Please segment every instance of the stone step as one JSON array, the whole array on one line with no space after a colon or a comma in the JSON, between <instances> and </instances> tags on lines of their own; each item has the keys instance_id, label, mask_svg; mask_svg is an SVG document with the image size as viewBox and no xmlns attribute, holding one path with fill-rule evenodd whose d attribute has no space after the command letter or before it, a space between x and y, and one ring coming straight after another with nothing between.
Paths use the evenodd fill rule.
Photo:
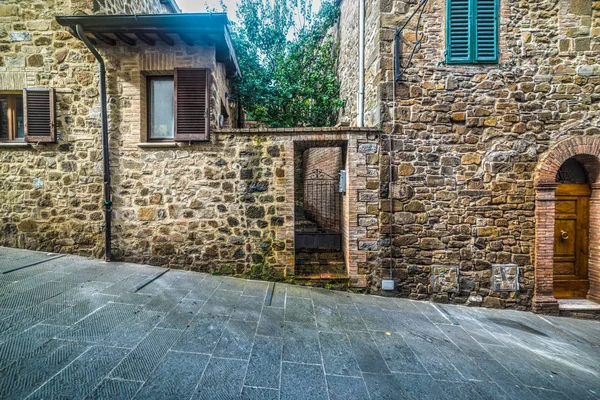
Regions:
<instances>
[{"instance_id":1,"label":"stone step","mask_svg":"<svg viewBox=\"0 0 600 400\"><path fill-rule=\"evenodd\" d=\"M559 315L562 316L568 317L585 319L600 320L600 304L591 301L586 299L558 299L559 307Z\"/></svg>"}]
</instances>

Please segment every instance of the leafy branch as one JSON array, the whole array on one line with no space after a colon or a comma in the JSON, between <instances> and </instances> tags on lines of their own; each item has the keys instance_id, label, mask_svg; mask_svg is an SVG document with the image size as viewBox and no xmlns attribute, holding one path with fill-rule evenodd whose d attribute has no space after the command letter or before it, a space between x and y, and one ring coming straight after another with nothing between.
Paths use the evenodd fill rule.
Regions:
<instances>
[{"instance_id":1,"label":"leafy branch","mask_svg":"<svg viewBox=\"0 0 600 400\"><path fill-rule=\"evenodd\" d=\"M338 110L344 105L339 96L340 84L336 72L338 47L332 40L328 32L339 16L339 8L331 1L324 1L318 13L313 13L310 0L277 0L242 0L237 11L238 22L233 25L232 34L243 77L235 82L242 105L250 118L274 127L315 126L329 126L335 124Z\"/></svg>"}]
</instances>

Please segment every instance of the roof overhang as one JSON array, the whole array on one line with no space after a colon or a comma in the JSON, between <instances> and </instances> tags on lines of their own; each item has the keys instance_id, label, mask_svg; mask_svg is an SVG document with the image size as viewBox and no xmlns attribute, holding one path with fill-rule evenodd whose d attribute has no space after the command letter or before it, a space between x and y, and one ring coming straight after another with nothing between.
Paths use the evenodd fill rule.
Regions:
<instances>
[{"instance_id":1,"label":"roof overhang","mask_svg":"<svg viewBox=\"0 0 600 400\"><path fill-rule=\"evenodd\" d=\"M180 38L187 46L195 46L199 42L214 46L216 50L216 60L226 65L228 77L241 76L239 65L228 27L229 21L226 13L183 13L181 14L154 14L132 15L91 15L57 16L56 20L62 26L69 27L73 36L78 37L75 32L77 24L82 27L87 37L91 39L94 44L102 44L110 46L124 45L131 46L141 43L153 46L161 42L173 47L175 38Z\"/></svg>"}]
</instances>

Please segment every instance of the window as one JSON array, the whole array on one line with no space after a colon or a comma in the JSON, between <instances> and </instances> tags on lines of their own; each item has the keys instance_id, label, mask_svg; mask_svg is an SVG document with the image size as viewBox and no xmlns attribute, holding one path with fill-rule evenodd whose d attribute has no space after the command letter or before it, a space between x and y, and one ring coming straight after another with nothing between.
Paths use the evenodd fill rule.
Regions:
<instances>
[{"instance_id":1,"label":"window","mask_svg":"<svg viewBox=\"0 0 600 400\"><path fill-rule=\"evenodd\" d=\"M23 96L20 94L0 94L0 141L24 141L24 124L23 101Z\"/></svg>"},{"instance_id":2,"label":"window","mask_svg":"<svg viewBox=\"0 0 600 400\"><path fill-rule=\"evenodd\" d=\"M473 63L496 63L498 58L498 14L499 0L447 0L447 38L446 61L450 64Z\"/></svg>"},{"instance_id":3,"label":"window","mask_svg":"<svg viewBox=\"0 0 600 400\"><path fill-rule=\"evenodd\" d=\"M148 139L152 141L166 140L187 142L208 140L210 124L210 69L176 69L173 76L148 76L147 81L147 110L148 114L147 123Z\"/></svg>"},{"instance_id":4,"label":"window","mask_svg":"<svg viewBox=\"0 0 600 400\"><path fill-rule=\"evenodd\" d=\"M174 81L173 76L161 76L159 77L148 77L148 135L149 139L154 140L174 139Z\"/></svg>"}]
</instances>

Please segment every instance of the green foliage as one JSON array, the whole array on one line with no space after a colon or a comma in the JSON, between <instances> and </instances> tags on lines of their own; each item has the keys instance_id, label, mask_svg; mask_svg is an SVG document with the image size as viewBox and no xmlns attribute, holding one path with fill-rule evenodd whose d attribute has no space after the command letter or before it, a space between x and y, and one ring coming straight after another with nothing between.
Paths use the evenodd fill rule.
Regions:
<instances>
[{"instance_id":1,"label":"green foliage","mask_svg":"<svg viewBox=\"0 0 600 400\"><path fill-rule=\"evenodd\" d=\"M326 34L339 16L339 9L332 1L324 1L318 14L313 13L310 0L293 1L289 0L241 0L237 13L239 22L233 25L232 34L243 77L237 80L236 84L241 102L250 119L260 121L272 127L317 126L329 126L335 124L337 112L344 104L339 97L340 84L336 74L337 47Z\"/></svg>"}]
</instances>

